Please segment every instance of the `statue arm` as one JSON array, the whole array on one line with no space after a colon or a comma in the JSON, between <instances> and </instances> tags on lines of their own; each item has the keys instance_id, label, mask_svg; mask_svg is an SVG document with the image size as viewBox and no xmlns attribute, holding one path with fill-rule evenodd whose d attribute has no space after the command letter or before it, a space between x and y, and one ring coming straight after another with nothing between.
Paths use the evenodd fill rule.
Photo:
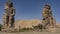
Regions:
<instances>
[{"instance_id":1,"label":"statue arm","mask_svg":"<svg viewBox=\"0 0 60 34\"><path fill-rule=\"evenodd\" d=\"M49 12L50 16L52 16L52 11L50 9Z\"/></svg>"},{"instance_id":2,"label":"statue arm","mask_svg":"<svg viewBox=\"0 0 60 34\"><path fill-rule=\"evenodd\" d=\"M15 16L15 9L14 9L12 14L11 15L11 16Z\"/></svg>"},{"instance_id":3,"label":"statue arm","mask_svg":"<svg viewBox=\"0 0 60 34\"><path fill-rule=\"evenodd\" d=\"M43 12L42 14L44 18L46 15L44 11Z\"/></svg>"},{"instance_id":4,"label":"statue arm","mask_svg":"<svg viewBox=\"0 0 60 34\"><path fill-rule=\"evenodd\" d=\"M7 15L7 9L5 9L5 15Z\"/></svg>"}]
</instances>

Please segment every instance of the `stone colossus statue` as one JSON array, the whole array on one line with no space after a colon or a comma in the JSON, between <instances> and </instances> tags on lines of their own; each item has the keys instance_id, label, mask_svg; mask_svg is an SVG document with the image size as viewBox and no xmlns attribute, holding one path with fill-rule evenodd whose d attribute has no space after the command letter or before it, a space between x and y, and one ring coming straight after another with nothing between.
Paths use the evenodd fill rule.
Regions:
<instances>
[{"instance_id":1,"label":"stone colossus statue","mask_svg":"<svg viewBox=\"0 0 60 34\"><path fill-rule=\"evenodd\" d=\"M54 22L54 18L52 14L51 7L49 4L46 4L43 9L43 15L42 13L43 17L42 23L46 24L43 26L47 27L52 26L54 27L56 24Z\"/></svg>"},{"instance_id":2,"label":"stone colossus statue","mask_svg":"<svg viewBox=\"0 0 60 34\"><path fill-rule=\"evenodd\" d=\"M13 6L13 3L11 1L7 1L5 5L5 12L3 16L4 28L4 29L9 28L7 29L12 28L14 28L14 24L15 20L14 18L15 14L15 10Z\"/></svg>"}]
</instances>

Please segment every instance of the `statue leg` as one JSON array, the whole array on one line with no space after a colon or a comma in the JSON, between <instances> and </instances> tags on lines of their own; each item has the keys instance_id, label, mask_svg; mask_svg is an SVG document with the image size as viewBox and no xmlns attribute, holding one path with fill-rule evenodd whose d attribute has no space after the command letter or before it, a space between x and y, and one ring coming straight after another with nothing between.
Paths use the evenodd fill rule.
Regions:
<instances>
[{"instance_id":1,"label":"statue leg","mask_svg":"<svg viewBox=\"0 0 60 34\"><path fill-rule=\"evenodd\" d=\"M14 27L14 17L12 17L11 27Z\"/></svg>"},{"instance_id":2,"label":"statue leg","mask_svg":"<svg viewBox=\"0 0 60 34\"><path fill-rule=\"evenodd\" d=\"M9 31L14 31L14 22L12 21L14 21L13 17L10 16L9 19L9 29L8 27Z\"/></svg>"},{"instance_id":3,"label":"statue leg","mask_svg":"<svg viewBox=\"0 0 60 34\"><path fill-rule=\"evenodd\" d=\"M5 15L4 22L4 26L7 27L8 25L9 18L8 20L8 18L10 17L6 16Z\"/></svg>"},{"instance_id":4,"label":"statue leg","mask_svg":"<svg viewBox=\"0 0 60 34\"><path fill-rule=\"evenodd\" d=\"M53 20L52 25L54 27L56 27L56 21L53 17L52 22Z\"/></svg>"},{"instance_id":5,"label":"statue leg","mask_svg":"<svg viewBox=\"0 0 60 34\"><path fill-rule=\"evenodd\" d=\"M3 17L3 21L4 23L2 29L3 27L2 31L7 31L8 26L8 22L9 20L8 19L9 17L5 15Z\"/></svg>"},{"instance_id":6,"label":"statue leg","mask_svg":"<svg viewBox=\"0 0 60 34\"><path fill-rule=\"evenodd\" d=\"M14 17L10 16L9 19L9 27L14 27Z\"/></svg>"},{"instance_id":7,"label":"statue leg","mask_svg":"<svg viewBox=\"0 0 60 34\"><path fill-rule=\"evenodd\" d=\"M12 19L11 15L10 17L9 15L9 29L11 27Z\"/></svg>"}]
</instances>

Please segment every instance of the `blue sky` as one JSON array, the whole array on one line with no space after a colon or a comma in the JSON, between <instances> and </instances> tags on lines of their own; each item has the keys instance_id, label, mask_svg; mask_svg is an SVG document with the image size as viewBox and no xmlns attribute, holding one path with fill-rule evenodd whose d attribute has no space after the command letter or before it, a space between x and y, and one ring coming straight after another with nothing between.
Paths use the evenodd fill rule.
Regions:
<instances>
[{"instance_id":1,"label":"blue sky","mask_svg":"<svg viewBox=\"0 0 60 34\"><path fill-rule=\"evenodd\" d=\"M37 19L41 20L42 18L42 10L45 4L49 3L51 6L52 11L53 15L54 17L55 15L56 21L57 22L59 23L60 21L60 0L12 0L12 1L14 4L15 10L16 8L15 20L26 20ZM5 2L8 0L0 0L0 23L2 23L2 17L4 12Z\"/></svg>"}]
</instances>

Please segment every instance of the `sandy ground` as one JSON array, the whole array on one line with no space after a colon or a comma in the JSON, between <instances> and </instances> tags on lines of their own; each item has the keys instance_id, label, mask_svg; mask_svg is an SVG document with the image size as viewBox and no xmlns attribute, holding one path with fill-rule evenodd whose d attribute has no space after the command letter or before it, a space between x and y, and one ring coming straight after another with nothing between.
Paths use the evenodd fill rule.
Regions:
<instances>
[{"instance_id":1,"label":"sandy ground","mask_svg":"<svg viewBox=\"0 0 60 34\"><path fill-rule=\"evenodd\" d=\"M4 32L0 32L0 34L60 34L60 28L59 28L55 31L57 32L39 32L35 31L31 32L16 32L10 33Z\"/></svg>"},{"instance_id":2,"label":"sandy ground","mask_svg":"<svg viewBox=\"0 0 60 34\"><path fill-rule=\"evenodd\" d=\"M58 33L56 32L25 32L13 33L4 33L0 32L0 34L60 34L58 31Z\"/></svg>"}]
</instances>

